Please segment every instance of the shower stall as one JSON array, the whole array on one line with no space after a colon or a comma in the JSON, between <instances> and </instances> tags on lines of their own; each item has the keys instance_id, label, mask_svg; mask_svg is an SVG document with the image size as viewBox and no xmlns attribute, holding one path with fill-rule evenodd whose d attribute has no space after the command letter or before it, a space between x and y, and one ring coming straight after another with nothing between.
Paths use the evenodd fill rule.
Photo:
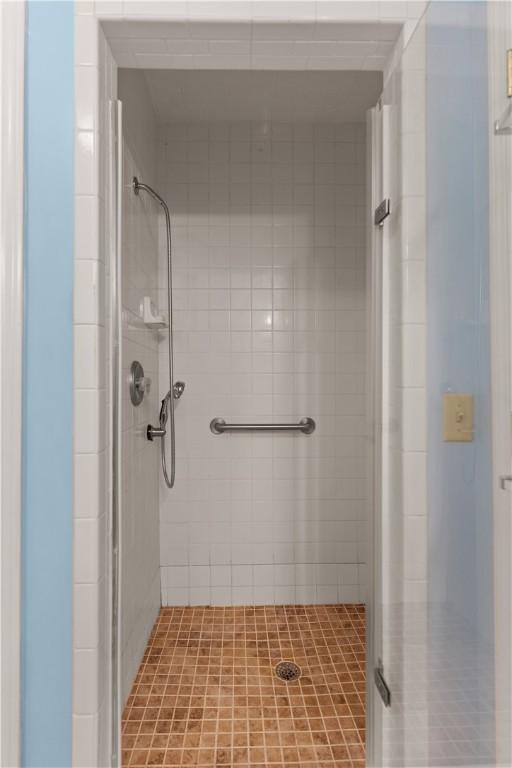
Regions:
<instances>
[{"instance_id":1,"label":"shower stall","mask_svg":"<svg viewBox=\"0 0 512 768\"><path fill-rule=\"evenodd\" d=\"M506 684L495 676L493 556L489 318L489 212L488 20L482 3L412 3L403 18L366 8L364 18L347 16L342 2L306 18L209 19L104 17L99 26L101 211L108 292L106 326L109 345L109 527L105 574L105 690L97 707L100 748L112 753L112 763L125 766L400 766L491 765L496 757L495 694L507 698Z\"/></svg>"},{"instance_id":2,"label":"shower stall","mask_svg":"<svg viewBox=\"0 0 512 768\"><path fill-rule=\"evenodd\" d=\"M120 467L130 484L121 498L121 639L121 700L125 703L126 750L136 741L130 731L143 669L130 693L150 633L162 606L156 628L186 623L197 628L225 616L226 626L265 621L276 624L277 646L269 649L270 669L280 661L279 641L301 660L304 675L314 675L303 646L315 655L317 675L326 682L314 636L325 623L349 645L353 679L350 683L352 744L334 742L335 751L362 760L364 744L364 608L368 551L366 370L367 366L366 277L367 200L366 115L382 92L382 73L119 71L119 96L123 110L123 220L122 228L123 316L122 368L127 376L135 359L144 369L142 402L134 407L125 386L123 415L126 454ZM158 403L165 395L172 402L170 435L153 429ZM176 469L174 487L163 479L157 465L157 436ZM285 628L302 617L311 627L297 638ZM175 376L187 383L181 399L169 398ZM144 454L144 466L131 472L131 456ZM289 749L313 750L309 728L305 743ZM167 279L171 260L167 204L172 235L172 280ZM253 660L247 647L239 649L249 668ZM267 671L258 670L267 685L273 685ZM330 653L346 651L334 641ZM332 756L329 744L317 747Z\"/></svg>"}]
</instances>

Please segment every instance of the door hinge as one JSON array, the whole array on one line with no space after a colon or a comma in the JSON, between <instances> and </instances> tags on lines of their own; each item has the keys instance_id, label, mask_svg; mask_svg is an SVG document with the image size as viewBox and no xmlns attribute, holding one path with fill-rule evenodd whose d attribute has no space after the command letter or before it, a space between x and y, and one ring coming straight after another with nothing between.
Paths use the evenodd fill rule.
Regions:
<instances>
[{"instance_id":1,"label":"door hinge","mask_svg":"<svg viewBox=\"0 0 512 768\"><path fill-rule=\"evenodd\" d=\"M512 49L507 50L507 97L512 98Z\"/></svg>"},{"instance_id":2,"label":"door hinge","mask_svg":"<svg viewBox=\"0 0 512 768\"><path fill-rule=\"evenodd\" d=\"M377 207L374 212L374 225L382 227L384 221L390 214L390 198L385 198Z\"/></svg>"},{"instance_id":3,"label":"door hinge","mask_svg":"<svg viewBox=\"0 0 512 768\"><path fill-rule=\"evenodd\" d=\"M384 669L382 661L379 658L377 667L375 667L374 672L374 681L385 707L389 707L391 704L391 692L388 686L384 677Z\"/></svg>"}]
</instances>

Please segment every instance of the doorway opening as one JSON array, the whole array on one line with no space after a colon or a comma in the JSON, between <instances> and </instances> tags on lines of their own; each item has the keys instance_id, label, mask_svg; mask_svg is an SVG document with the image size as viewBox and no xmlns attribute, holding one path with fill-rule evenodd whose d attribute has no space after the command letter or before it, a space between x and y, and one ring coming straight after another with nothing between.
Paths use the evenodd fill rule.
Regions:
<instances>
[{"instance_id":1,"label":"doorway opening","mask_svg":"<svg viewBox=\"0 0 512 768\"><path fill-rule=\"evenodd\" d=\"M364 610L368 545L366 356L367 226L366 114L382 92L382 72L275 72L156 70L119 70L118 93L123 108L122 170L123 372L137 359L153 382L141 405L125 411L121 540L121 700L124 704L122 745L124 765L144 765L152 759L174 766L189 758L199 765L228 764L365 763L365 663ZM146 422L154 423L162 397L174 382L168 382L169 324L165 316L168 260L163 219L157 200L133 195L133 177L157 190L171 210L173 368L186 387L175 407L176 484L172 491L161 481L157 445L147 443L143 433ZM274 670L283 659L303 669L298 681L277 681ZM145 322L143 304L148 302L161 323ZM226 421L226 435L208 428L215 418ZM311 419L312 430L291 430L303 418Z\"/></svg>"}]
</instances>

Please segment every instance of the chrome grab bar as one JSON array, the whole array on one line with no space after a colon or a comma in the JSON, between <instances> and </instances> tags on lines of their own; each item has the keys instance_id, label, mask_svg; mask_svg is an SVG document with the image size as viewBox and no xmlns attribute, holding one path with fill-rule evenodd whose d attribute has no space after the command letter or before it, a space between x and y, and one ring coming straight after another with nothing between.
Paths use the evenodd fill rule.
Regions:
<instances>
[{"instance_id":1,"label":"chrome grab bar","mask_svg":"<svg viewBox=\"0 0 512 768\"><path fill-rule=\"evenodd\" d=\"M252 423L232 424L226 423L224 419L218 418L214 418L210 423L210 429L215 435L219 435L225 432L254 431L262 432L269 431L299 431L308 435L315 431L316 425L315 421L309 417L305 417L298 424L288 423Z\"/></svg>"}]
</instances>

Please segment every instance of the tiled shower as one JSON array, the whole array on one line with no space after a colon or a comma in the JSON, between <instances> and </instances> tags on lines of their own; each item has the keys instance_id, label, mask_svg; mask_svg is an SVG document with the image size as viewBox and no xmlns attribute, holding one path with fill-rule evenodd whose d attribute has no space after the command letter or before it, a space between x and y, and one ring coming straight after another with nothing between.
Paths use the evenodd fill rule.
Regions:
<instances>
[{"instance_id":1,"label":"tiled shower","mask_svg":"<svg viewBox=\"0 0 512 768\"><path fill-rule=\"evenodd\" d=\"M472 470L474 448L446 443L441 434L441 397L447 392L469 392L488 371L485 269L488 151L505 145L489 133L486 69L487 15L501 4L314 0L243 3L121 3L76 3L75 320L75 562L73 690L73 765L105 765L118 759L131 766L218 765L363 765L366 745L369 765L490 764L494 748L493 648L476 646L481 619L492 636L491 491ZM161 481L158 444L146 441L146 426L157 423L160 400L168 389L165 327L154 330L141 321L141 300L153 301L155 313L165 312L165 245L161 214L149 197L133 195L132 174L161 192L171 208L173 244L175 376L187 384L177 408L177 484L170 492ZM110 310L116 259L112 103L120 98L123 112L122 334L116 335ZM209 422L295 422L314 417L313 434L212 434ZM126 376L135 357L152 381L138 410L128 404ZM122 523L119 622L111 592L115 567L110 525L119 512ZM120 474L111 463L117 436L110 430L118 392L123 394ZM487 446L490 420L481 409L486 382L476 394L477 427L486 425L476 449ZM372 209L389 197L392 211L382 228L370 226ZM276 674L279 661L293 661L301 667L299 680L285 681ZM391 690L391 707L386 707L374 682L376 670ZM366 466L364 443L369 436L382 466ZM113 352L121 340L122 374L116 391ZM448 351L435 380L432 352ZM446 487L434 480L432 467L441 468ZM254 110L254 97L263 94L267 108ZM497 115L503 107L501 90L491 109ZM503 61L494 52L496 70L504 77ZM463 644L454 639L453 627L462 627ZM468 353L462 378L460 350ZM371 299L371 323L363 311Z\"/></svg>"},{"instance_id":2,"label":"tiled shower","mask_svg":"<svg viewBox=\"0 0 512 768\"><path fill-rule=\"evenodd\" d=\"M164 660L175 656L174 648L184 644L187 658L195 652L183 627L200 627L199 644L210 635L210 620L224 634L234 620L235 644L238 625L272 622L284 648L310 672L316 653L321 658L324 631L352 675L332 681L353 691L352 742L349 750L337 722L332 745L317 746L332 761L334 752L361 760L365 708L360 698L364 677L363 627L368 549L367 446L367 221L366 112L376 101L382 87L381 73L359 73L365 107L336 104L336 78L332 79L320 110L300 106L304 88L314 91L324 86L322 73L250 73L198 72L195 99L177 106L165 91L179 92L185 73L119 71L119 95L123 105L122 346L123 379L128 379L132 360L139 360L152 383L141 406L134 407L126 390L123 397L121 625L122 702L126 700L123 761L148 759L139 748L148 745L132 720L146 720L143 692L154 675L146 661L155 654L145 645L159 637L161 626L171 626L163 640ZM150 197L133 193L133 176L158 190L171 210L174 377L185 382L185 392L176 405L176 486L170 491L161 478L158 444L146 441L145 426L156 421L159 402L168 388L168 328L152 328L141 318L141 303L149 301L156 316L165 312L167 295L166 231L160 209ZM233 423L296 423L307 416L315 421L314 433L246 432L216 435L209 427L213 418ZM222 120L214 107L199 109L209 92L232 90L235 106L246 89L255 95ZM248 637L239 650L265 683L270 686L259 652L253 662ZM286 640L285 624L299 622L306 605L309 629ZM306 758L310 739L327 739L321 718L301 748ZM260 103L273 102L267 119L258 118ZM278 662L279 645L268 649L271 665ZM221 665L233 663L223 642ZM286 96L287 104L279 105L268 91ZM194 759L208 759L199 748ZM179 699L191 694L180 687ZM234 736L225 754L235 749ZM312 681L312 695L321 694ZM179 669L172 661L171 676Z\"/></svg>"},{"instance_id":3,"label":"tiled shower","mask_svg":"<svg viewBox=\"0 0 512 768\"><path fill-rule=\"evenodd\" d=\"M419 255L407 249L412 213L421 214L421 155L402 172L401 157L414 148L423 92L410 90L401 66L421 76L424 35L401 57L420 12L396 19L383 4L360 24L341 15L298 24L264 19L241 23L105 20L97 58L83 43L77 55L77 88L90 84L91 64L100 70L98 179L79 176L78 224L84 228L82 196L100 193L100 247L109 275L113 221L108 213L112 127L106 102L121 99L123 156L121 270L122 277L121 556L119 665L121 673L119 706L123 708L123 761L136 749L136 765L173 765L184 759L204 759L193 700L210 696L200 675L228 675L228 686L257 666L259 678L247 685L276 686L272 665L285 656L304 659L299 696L323 696L324 674L341 674L331 708L331 744L323 722L308 723L318 751L297 756L361 764L364 747L364 644L361 633L369 580L368 470L366 462L369 332L367 321L369 190L367 111L380 99L396 111L391 136L396 148L392 194L397 204L389 231L398 271L412 275ZM171 208L173 246L175 374L187 387L176 408L177 483L171 492L162 484L158 444L146 441L146 425L157 423L159 402L167 390L167 328L151 329L141 319L141 301L150 300L156 313L165 312L165 243L161 213L148 196L133 194L132 175L159 191ZM101 731L99 751L108 743L109 690L100 671L97 697L84 698L86 657L101 660L104 648L84 648L78 635L76 661L76 750L89 755L87 735L96 722ZM211 434L210 420L295 423L306 416L316 421L314 434ZM140 360L151 383L142 406L129 404L127 381L132 358ZM403 283L405 333L412 321L421 341L421 284ZM279 750L296 737L302 716L287 707L277 712ZM397 557L397 587L422 596L420 571L400 570L412 550ZM394 371L409 406L419 399L419 378L408 381L409 347L404 348L404 375L399 365ZM246 710L240 718L249 718L253 692L230 689L231 704ZM342 649L332 665L324 650L328 638L337 637ZM422 449L419 435L414 445L404 440L397 462ZM84 40L93 20L86 14L78 18L78 38ZM210 659L197 678L190 677L198 656ZM309 620L288 640L287 629L307 614ZM222 737L233 760L238 736ZM408 436L410 408L397 425ZM393 546L401 547L400 506L395 508L399 528ZM252 54L233 53L239 37ZM200 720L199 730L211 727L212 712ZM405 477L404 488L417 487L418 477ZM84 123L81 150L92 139ZM97 592L111 582L107 569ZM314 666L317 645L323 662ZM177 681L178 659L186 659ZM243 731L253 739L252 725Z\"/></svg>"},{"instance_id":4,"label":"tiled shower","mask_svg":"<svg viewBox=\"0 0 512 768\"><path fill-rule=\"evenodd\" d=\"M365 124L329 124L237 122L172 124L162 126L160 184L173 210L176 370L188 387L177 411L178 480L175 492L160 494L160 543L163 604L232 605L349 602L364 601L366 549L365 338ZM317 422L313 436L274 433L214 435L207 426L214 417L237 421L295 422L308 415ZM160 369L165 373L165 345Z\"/></svg>"}]
</instances>

